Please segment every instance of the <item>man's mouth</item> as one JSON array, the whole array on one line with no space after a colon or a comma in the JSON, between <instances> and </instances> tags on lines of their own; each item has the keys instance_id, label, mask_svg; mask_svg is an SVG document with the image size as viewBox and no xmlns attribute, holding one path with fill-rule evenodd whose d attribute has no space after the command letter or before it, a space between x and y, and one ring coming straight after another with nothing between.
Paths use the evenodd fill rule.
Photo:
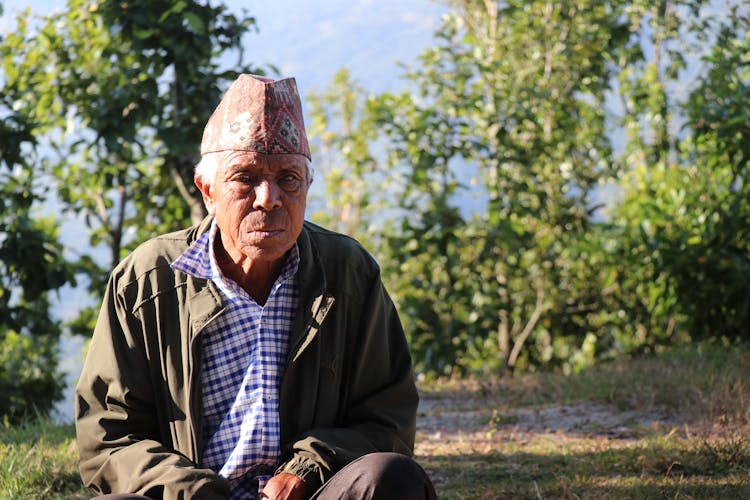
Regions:
<instances>
[{"instance_id":1,"label":"man's mouth","mask_svg":"<svg viewBox=\"0 0 750 500\"><path fill-rule=\"evenodd\" d=\"M283 229L275 228L254 228L248 232L255 237L261 238L265 238L272 237L279 234L283 232Z\"/></svg>"}]
</instances>

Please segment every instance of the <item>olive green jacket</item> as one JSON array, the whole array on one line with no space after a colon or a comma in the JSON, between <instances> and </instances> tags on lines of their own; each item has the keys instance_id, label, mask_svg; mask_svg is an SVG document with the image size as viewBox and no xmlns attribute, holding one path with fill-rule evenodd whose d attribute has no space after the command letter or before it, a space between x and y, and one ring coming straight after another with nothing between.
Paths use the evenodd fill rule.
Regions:
<instances>
[{"instance_id":1,"label":"olive green jacket","mask_svg":"<svg viewBox=\"0 0 750 500\"><path fill-rule=\"evenodd\" d=\"M84 483L101 493L131 492L168 499L187 498L224 498L228 493L228 481L210 470L197 465L202 452L201 359L201 337L204 327L224 312L221 297L212 282L171 269L170 264L212 224L208 217L199 226L158 237L144 243L114 269L110 278L91 344L76 390L76 428L81 460L80 469ZM300 298L280 393L281 460L277 472L288 472L304 478L310 494L348 462L367 453L378 451L412 452L418 398L413 380L410 357L398 315L381 282L378 265L354 240L306 222L298 241L301 259L298 274Z\"/></svg>"}]
</instances>

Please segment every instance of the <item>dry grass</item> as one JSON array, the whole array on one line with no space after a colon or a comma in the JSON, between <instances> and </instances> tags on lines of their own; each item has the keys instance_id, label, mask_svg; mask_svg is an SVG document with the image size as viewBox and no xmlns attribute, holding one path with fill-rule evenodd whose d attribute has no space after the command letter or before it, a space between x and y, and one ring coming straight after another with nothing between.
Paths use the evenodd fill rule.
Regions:
<instances>
[{"instance_id":1,"label":"dry grass","mask_svg":"<svg viewBox=\"0 0 750 500\"><path fill-rule=\"evenodd\" d=\"M744 347L704 347L670 352L657 357L623 361L568 377L547 374L495 380L444 381L422 388L423 397L416 455L434 480L440 498L546 498L750 498L750 352Z\"/></svg>"}]
</instances>

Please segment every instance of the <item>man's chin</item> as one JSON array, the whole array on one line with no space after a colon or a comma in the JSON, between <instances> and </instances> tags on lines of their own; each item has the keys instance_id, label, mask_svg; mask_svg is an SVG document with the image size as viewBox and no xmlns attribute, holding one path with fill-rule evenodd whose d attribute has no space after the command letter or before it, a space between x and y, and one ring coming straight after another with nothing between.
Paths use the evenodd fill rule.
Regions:
<instances>
[{"instance_id":1,"label":"man's chin","mask_svg":"<svg viewBox=\"0 0 750 500\"><path fill-rule=\"evenodd\" d=\"M271 237L249 242L243 247L242 252L245 256L254 261L263 262L261 261L274 262L283 258L291 247L293 246L293 242L289 243L285 241L279 241L280 237Z\"/></svg>"}]
</instances>

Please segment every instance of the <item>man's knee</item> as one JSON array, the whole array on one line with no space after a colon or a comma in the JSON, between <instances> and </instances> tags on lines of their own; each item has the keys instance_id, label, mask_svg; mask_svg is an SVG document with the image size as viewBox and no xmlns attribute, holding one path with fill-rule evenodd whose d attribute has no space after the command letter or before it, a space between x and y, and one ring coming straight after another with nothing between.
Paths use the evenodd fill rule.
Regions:
<instances>
[{"instance_id":1,"label":"man's knee","mask_svg":"<svg viewBox=\"0 0 750 500\"><path fill-rule=\"evenodd\" d=\"M352 462L332 478L322 489L327 491L320 491L319 499L332 498L383 499L397 500L436 499L433 486L424 470L413 460L407 456L395 453L373 453L364 456Z\"/></svg>"},{"instance_id":2,"label":"man's knee","mask_svg":"<svg viewBox=\"0 0 750 500\"><path fill-rule=\"evenodd\" d=\"M423 469L411 458L397 453L374 453L363 457L361 466L370 474L374 484L376 484L378 493L383 495L383 498L421 498L425 490L425 481L429 482Z\"/></svg>"}]
</instances>

